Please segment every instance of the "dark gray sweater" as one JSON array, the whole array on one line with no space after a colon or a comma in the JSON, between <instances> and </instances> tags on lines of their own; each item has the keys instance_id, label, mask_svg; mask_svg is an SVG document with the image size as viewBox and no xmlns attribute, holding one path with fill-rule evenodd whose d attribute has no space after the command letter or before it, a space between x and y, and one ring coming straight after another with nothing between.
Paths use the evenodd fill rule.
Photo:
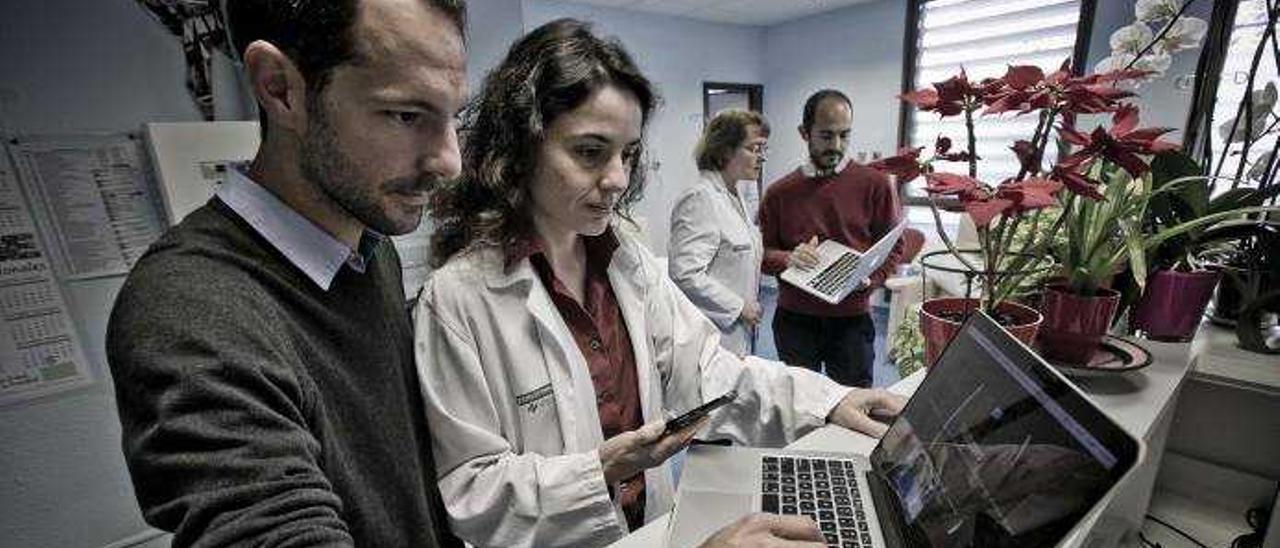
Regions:
<instances>
[{"instance_id":1,"label":"dark gray sweater","mask_svg":"<svg viewBox=\"0 0 1280 548\"><path fill-rule=\"evenodd\" d=\"M175 532L175 546L367 546L380 547L453 545L435 482L430 445L413 358L411 325L402 294L398 256L389 240L378 245L364 275L343 266L327 292L323 291L223 203L215 198L161 238L135 266L118 298L108 327L107 348L123 431L123 447L143 515L154 526Z\"/></svg>"}]
</instances>

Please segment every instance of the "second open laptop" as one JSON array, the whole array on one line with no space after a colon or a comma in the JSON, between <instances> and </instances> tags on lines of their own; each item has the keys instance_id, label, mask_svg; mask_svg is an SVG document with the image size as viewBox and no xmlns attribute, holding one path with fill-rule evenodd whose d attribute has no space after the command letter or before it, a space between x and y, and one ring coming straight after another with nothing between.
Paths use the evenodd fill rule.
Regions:
<instances>
[{"instance_id":1,"label":"second open laptop","mask_svg":"<svg viewBox=\"0 0 1280 548\"><path fill-rule=\"evenodd\" d=\"M1130 472L1141 457L1142 444L1114 422L1056 371L982 312L977 312L964 324L869 457L854 453L697 446L689 450L671 523L669 547L695 546L737 517L758 511L811 516L819 525L829 547L1048 547L1058 545L1094 506Z\"/></svg>"},{"instance_id":2,"label":"second open laptop","mask_svg":"<svg viewBox=\"0 0 1280 548\"><path fill-rule=\"evenodd\" d=\"M817 253L820 262L811 269L788 268L780 274L781 279L830 304L837 304L869 277L889 256L907 224L905 219L864 252L859 252L833 240L824 240L818 246Z\"/></svg>"}]
</instances>

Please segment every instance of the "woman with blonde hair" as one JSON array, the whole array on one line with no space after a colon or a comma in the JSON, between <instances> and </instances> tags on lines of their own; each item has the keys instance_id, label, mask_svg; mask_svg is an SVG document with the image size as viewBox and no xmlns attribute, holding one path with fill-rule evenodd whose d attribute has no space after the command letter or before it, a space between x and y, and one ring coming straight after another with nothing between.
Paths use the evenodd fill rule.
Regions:
<instances>
[{"instance_id":1,"label":"woman with blonde hair","mask_svg":"<svg viewBox=\"0 0 1280 548\"><path fill-rule=\"evenodd\" d=\"M670 277L684 293L721 331L721 345L740 357L753 352L756 328L763 314L758 295L763 250L760 233L738 192L738 181L758 179L770 131L767 121L759 113L734 109L719 112L707 125L697 146L695 157L701 176L678 197L671 214L668 269Z\"/></svg>"}]
</instances>

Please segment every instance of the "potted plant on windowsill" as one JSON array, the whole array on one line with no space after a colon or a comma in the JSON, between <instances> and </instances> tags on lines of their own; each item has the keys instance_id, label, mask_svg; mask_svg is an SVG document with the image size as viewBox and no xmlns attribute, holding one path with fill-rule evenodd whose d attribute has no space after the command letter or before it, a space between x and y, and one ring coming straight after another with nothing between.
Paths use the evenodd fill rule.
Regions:
<instances>
[{"instance_id":1,"label":"potted plant on windowsill","mask_svg":"<svg viewBox=\"0 0 1280 548\"><path fill-rule=\"evenodd\" d=\"M1187 341L1193 336L1226 266L1256 240L1280 236L1280 225L1241 216L1187 231L1165 241L1149 254L1146 284L1130 315L1130 329L1150 339L1166 341ZM1158 155L1152 162L1153 186L1157 191L1168 186L1172 191L1154 196L1149 200L1143 224L1145 233L1153 234L1205 216L1260 207L1280 191L1280 187L1270 190L1242 187L1212 197L1214 186L1212 177L1201 176L1203 168L1182 151Z\"/></svg>"},{"instance_id":2,"label":"potted plant on windowsill","mask_svg":"<svg viewBox=\"0 0 1280 548\"><path fill-rule=\"evenodd\" d=\"M1086 76L1072 76L1065 65L1050 75L1033 66L1011 66L1003 77L974 83L963 73L925 89L902 95L905 100L943 117L964 116L968 149L952 152L950 139L938 138L931 159L920 160L922 148L902 150L899 154L870 164L905 182L924 175L938 233L949 254L978 281L979 299L928 300L922 304L921 329L926 341L926 363L930 365L961 323L974 308L981 308L1027 342L1039 331L1041 348L1047 357L1070 363L1087 363L1110 323L1119 299L1106 286L1114 275L1128 266L1139 285L1146 281L1145 254L1171 237L1256 209L1210 214L1148 235L1141 231L1147 200L1153 195L1148 162L1150 155L1177 150L1177 145L1158 139L1168 128L1138 128L1138 108L1122 101L1135 94L1116 84L1145 77L1146 71L1122 70ZM1019 174L993 185L979 180L973 119L980 109L986 115L1010 112L1038 115L1039 121L1031 139L1015 141L1010 147L1020 161ZM953 196L978 229L977 260L953 245L942 225L935 196ZM1049 287L1041 299L1042 320L1008 299L1021 287L1023 281L1053 257L1062 265L1063 282ZM1044 170L1043 153L1054 131L1077 150ZM1110 121L1085 134L1075 129L1077 115L1111 113ZM941 162L965 162L968 174L945 173L934 169ZM1031 224L1030 236L1015 247L1014 235L1025 231L1025 223ZM1172 192L1177 184L1153 193Z\"/></svg>"},{"instance_id":3,"label":"potted plant on windowsill","mask_svg":"<svg viewBox=\"0 0 1280 548\"><path fill-rule=\"evenodd\" d=\"M926 364L931 364L968 314L979 307L1028 344L1033 341L1041 318L1035 310L1009 300L1029 275L1041 269L1048 256L1047 252L1067 216L1046 214L1045 210L1071 203L1076 194L1086 199L1100 199L1095 182L1078 171L1084 167L1086 157L1060 162L1045 170L1042 159L1059 120L1073 121L1076 115L1113 112L1121 108L1121 100L1134 94L1116 86L1117 82L1144 77L1145 71L1121 70L1086 76L1072 76L1066 63L1058 70L1047 75L1036 66L1010 66L1004 76L971 83L964 72L928 88L905 94L901 97L923 111L936 112L942 117L964 116L968 148L952 152L950 140L942 137L936 141L932 158L921 162L921 148L903 150L896 156L872 163L872 167L894 174L901 183L924 175L937 230L950 255L978 281L979 297L924 301L921 307L921 329L926 341ZM983 116L1011 112L1038 115L1038 124L1029 139L1013 141L1010 147L1021 163L1018 175L993 184L979 180L979 157L974 153L976 138L973 121L980 110ZM953 196L977 228L979 248L970 254L956 248L943 229L936 196ZM966 162L967 174L941 172L934 168L940 162ZM1124 126L1124 132L1139 139L1153 132ZM1148 153L1156 133L1142 142ZM1020 233L1030 235L1016 246L1014 236ZM1097 150L1110 155L1114 147Z\"/></svg>"},{"instance_id":4,"label":"potted plant on windowsill","mask_svg":"<svg viewBox=\"0 0 1280 548\"><path fill-rule=\"evenodd\" d=\"M1150 231L1144 230L1142 224L1151 201L1162 199L1207 178L1199 175L1175 178L1155 190L1146 156L1153 153L1172 152L1173 145L1156 140L1157 130L1130 130L1137 125L1137 110L1125 105L1113 115L1111 131L1096 129L1088 136L1067 125L1060 129L1065 141L1082 148L1062 161L1083 171L1085 178L1100 182L1096 188L1102 192L1096 200L1068 197L1061 219L1065 227L1065 237L1054 245L1053 254L1063 266L1064 282L1047 287L1039 309L1045 317L1038 339L1040 351L1047 359L1075 365L1088 363L1099 346L1119 305L1119 293L1107 286L1117 273L1127 270L1141 288L1148 279L1147 255L1165 243L1184 236L1221 237L1235 228L1222 228L1221 234L1201 230L1229 220L1275 210L1271 208L1235 204L1220 211L1203 211L1194 213L1174 224L1167 223Z\"/></svg>"}]
</instances>

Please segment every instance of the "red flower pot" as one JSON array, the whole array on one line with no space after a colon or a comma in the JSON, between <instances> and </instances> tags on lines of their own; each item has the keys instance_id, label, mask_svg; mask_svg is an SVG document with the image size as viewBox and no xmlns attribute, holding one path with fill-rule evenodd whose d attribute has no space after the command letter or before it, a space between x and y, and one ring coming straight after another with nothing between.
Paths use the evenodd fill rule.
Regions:
<instances>
[{"instance_id":1,"label":"red flower pot","mask_svg":"<svg viewBox=\"0 0 1280 548\"><path fill-rule=\"evenodd\" d=\"M1221 275L1221 271L1205 271L1183 272L1160 270L1152 273L1147 279L1145 289L1134 310L1130 323L1131 330L1139 332L1151 340L1178 342L1188 341L1193 337Z\"/></svg>"},{"instance_id":2,"label":"red flower pot","mask_svg":"<svg viewBox=\"0 0 1280 548\"><path fill-rule=\"evenodd\" d=\"M925 341L925 367L931 367L958 330L966 317L979 307L979 300L969 298L949 297L926 300L921 306L920 317L921 332ZM1007 330L1027 345L1032 345L1041 322L1041 315L1034 309L1017 303L1005 301L996 306L996 320Z\"/></svg>"},{"instance_id":3,"label":"red flower pot","mask_svg":"<svg viewBox=\"0 0 1280 548\"><path fill-rule=\"evenodd\" d=\"M1089 362L1107 331L1119 304L1120 293L1110 289L1099 289L1098 295L1092 296L1076 295L1060 285L1051 285L1046 290L1041 301L1040 311L1045 318L1039 332L1039 346L1041 355L1049 360L1081 365Z\"/></svg>"}]
</instances>

